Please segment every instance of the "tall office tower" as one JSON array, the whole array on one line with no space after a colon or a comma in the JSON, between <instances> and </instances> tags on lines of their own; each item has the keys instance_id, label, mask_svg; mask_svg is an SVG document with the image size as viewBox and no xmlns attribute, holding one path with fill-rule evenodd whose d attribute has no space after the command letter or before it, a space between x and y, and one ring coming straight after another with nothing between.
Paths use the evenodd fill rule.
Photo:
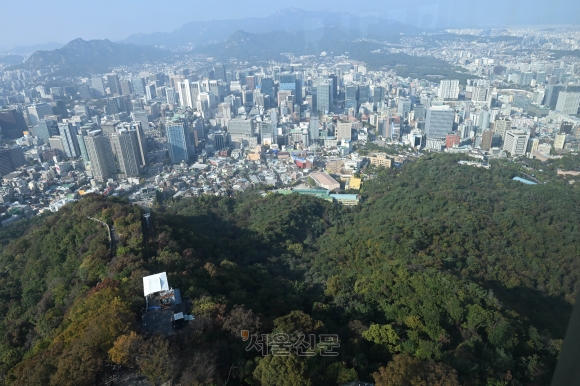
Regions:
<instances>
[{"instance_id":1,"label":"tall office tower","mask_svg":"<svg viewBox=\"0 0 580 386\"><path fill-rule=\"evenodd\" d=\"M419 104L414 105L412 109L414 112L414 119L417 120L424 120L425 118L425 109L423 105L419 103Z\"/></svg>"},{"instance_id":2,"label":"tall office tower","mask_svg":"<svg viewBox=\"0 0 580 386\"><path fill-rule=\"evenodd\" d=\"M280 66L275 66L272 68L272 72L273 78L275 81L279 81L280 80L281 68Z\"/></svg>"},{"instance_id":3,"label":"tall office tower","mask_svg":"<svg viewBox=\"0 0 580 386\"><path fill-rule=\"evenodd\" d=\"M493 136L494 135L493 131L489 130L485 130L482 134L481 148L484 150L488 151L490 150L492 146Z\"/></svg>"},{"instance_id":4,"label":"tall office tower","mask_svg":"<svg viewBox=\"0 0 580 386\"><path fill-rule=\"evenodd\" d=\"M23 135L23 131L27 129L23 114L15 109L4 109L0 111L0 133L2 138L11 140L21 138Z\"/></svg>"},{"instance_id":5,"label":"tall office tower","mask_svg":"<svg viewBox=\"0 0 580 386\"><path fill-rule=\"evenodd\" d=\"M374 103L377 104L383 101L384 100L385 92L384 88L381 86L371 86L372 94Z\"/></svg>"},{"instance_id":6,"label":"tall office tower","mask_svg":"<svg viewBox=\"0 0 580 386\"><path fill-rule=\"evenodd\" d=\"M511 156L518 155L524 155L526 151L530 134L525 132L522 130L507 130L506 132L503 150L508 151Z\"/></svg>"},{"instance_id":7,"label":"tall office tower","mask_svg":"<svg viewBox=\"0 0 580 386\"><path fill-rule=\"evenodd\" d=\"M389 119L387 116L383 116L378 119L377 127L378 135L383 137L384 138L388 138L388 131L390 126L389 123Z\"/></svg>"},{"instance_id":8,"label":"tall office tower","mask_svg":"<svg viewBox=\"0 0 580 386\"><path fill-rule=\"evenodd\" d=\"M110 138L114 152L117 156L120 172L126 175L126 177L137 176L139 173L139 167L141 160L138 139L136 131L132 131L125 129L120 129L117 133L113 133Z\"/></svg>"},{"instance_id":9,"label":"tall office tower","mask_svg":"<svg viewBox=\"0 0 580 386\"><path fill-rule=\"evenodd\" d=\"M15 146L10 148L0 148L0 175L4 175L8 174L12 172L17 168L25 164L26 160L22 148L19 146Z\"/></svg>"},{"instance_id":10,"label":"tall office tower","mask_svg":"<svg viewBox=\"0 0 580 386\"><path fill-rule=\"evenodd\" d=\"M255 90L256 86L256 80L255 76L247 76L245 82L246 80L246 89L250 91L251 91Z\"/></svg>"},{"instance_id":11,"label":"tall office tower","mask_svg":"<svg viewBox=\"0 0 580 386\"><path fill-rule=\"evenodd\" d=\"M580 106L580 92L567 92L561 91L558 95L557 103L555 109L555 110L560 112L564 114L569 114L573 115L577 113Z\"/></svg>"},{"instance_id":12,"label":"tall office tower","mask_svg":"<svg viewBox=\"0 0 580 386\"><path fill-rule=\"evenodd\" d=\"M191 97L190 91L189 80L185 79L185 80L178 82L177 91L179 98L180 106L183 107L191 107L192 102Z\"/></svg>"},{"instance_id":13,"label":"tall office tower","mask_svg":"<svg viewBox=\"0 0 580 386\"><path fill-rule=\"evenodd\" d=\"M156 87L154 83L151 83L147 85L145 90L146 92L146 96L145 96L147 101L151 101L153 99L157 98L157 96Z\"/></svg>"},{"instance_id":14,"label":"tall office tower","mask_svg":"<svg viewBox=\"0 0 580 386\"><path fill-rule=\"evenodd\" d=\"M317 116L311 116L309 124L309 136L311 140L311 141L315 141L319 139L319 117Z\"/></svg>"},{"instance_id":15,"label":"tall office tower","mask_svg":"<svg viewBox=\"0 0 580 386\"><path fill-rule=\"evenodd\" d=\"M80 150L79 145L77 141L77 134L78 136L77 127L68 122L63 122L58 124L59 132L63 147L64 153L67 158L78 158L80 155Z\"/></svg>"},{"instance_id":16,"label":"tall office tower","mask_svg":"<svg viewBox=\"0 0 580 386\"><path fill-rule=\"evenodd\" d=\"M110 141L108 137L103 135L101 130L88 131L87 136L83 137L85 141L86 150L89 158L94 179L100 181L104 181L113 175L117 172Z\"/></svg>"},{"instance_id":17,"label":"tall office tower","mask_svg":"<svg viewBox=\"0 0 580 386\"><path fill-rule=\"evenodd\" d=\"M235 118L228 121L228 133L230 136L243 137L252 137L254 133L254 121L251 119Z\"/></svg>"},{"instance_id":18,"label":"tall office tower","mask_svg":"<svg viewBox=\"0 0 580 386\"><path fill-rule=\"evenodd\" d=\"M477 86L473 88L472 97L472 101L480 102L484 102L487 100L488 92L489 91L487 87L483 86Z\"/></svg>"},{"instance_id":19,"label":"tall office tower","mask_svg":"<svg viewBox=\"0 0 580 386\"><path fill-rule=\"evenodd\" d=\"M91 94L90 87L87 85L80 85L78 88L78 93L79 97L83 100L90 100L91 98Z\"/></svg>"},{"instance_id":20,"label":"tall office tower","mask_svg":"<svg viewBox=\"0 0 580 386\"><path fill-rule=\"evenodd\" d=\"M167 103L171 104L175 104L176 102L176 93L174 88L173 87L170 87L166 88L166 97Z\"/></svg>"},{"instance_id":21,"label":"tall office tower","mask_svg":"<svg viewBox=\"0 0 580 386\"><path fill-rule=\"evenodd\" d=\"M490 113L486 110L481 110L479 114L478 125L480 132L489 128L490 124Z\"/></svg>"},{"instance_id":22,"label":"tall office tower","mask_svg":"<svg viewBox=\"0 0 580 386\"><path fill-rule=\"evenodd\" d=\"M533 79L533 73L531 72L522 72L521 77L520 75L520 80L519 84L523 86L530 86L531 82Z\"/></svg>"},{"instance_id":23,"label":"tall office tower","mask_svg":"<svg viewBox=\"0 0 580 386\"><path fill-rule=\"evenodd\" d=\"M338 98L338 76L335 74L332 74L328 75L328 78L332 80L332 92L333 100L337 100Z\"/></svg>"},{"instance_id":24,"label":"tall office tower","mask_svg":"<svg viewBox=\"0 0 580 386\"><path fill-rule=\"evenodd\" d=\"M225 82L227 82L226 71L225 65L221 64L219 64L214 67L214 76L215 80L221 80Z\"/></svg>"},{"instance_id":25,"label":"tall office tower","mask_svg":"<svg viewBox=\"0 0 580 386\"><path fill-rule=\"evenodd\" d=\"M351 140L352 136L352 123L350 122L338 122L337 125L336 134L336 138L339 140L345 140L343 139Z\"/></svg>"},{"instance_id":26,"label":"tall office tower","mask_svg":"<svg viewBox=\"0 0 580 386\"><path fill-rule=\"evenodd\" d=\"M266 77L268 78L263 78L261 82L261 93L269 96L271 101L275 101L275 89L274 82L273 78Z\"/></svg>"},{"instance_id":27,"label":"tall office tower","mask_svg":"<svg viewBox=\"0 0 580 386\"><path fill-rule=\"evenodd\" d=\"M138 157L138 162L139 166L147 166L147 140L143 131L142 127L142 123L139 121L132 121L134 122L126 123L122 124L122 129L135 133L137 140L137 144L139 152Z\"/></svg>"},{"instance_id":28,"label":"tall office tower","mask_svg":"<svg viewBox=\"0 0 580 386\"><path fill-rule=\"evenodd\" d=\"M38 121L42 119L47 115L52 115L53 111L52 106L47 103L37 103L39 104L34 104L27 107L28 112L29 122L32 126L39 122Z\"/></svg>"},{"instance_id":29,"label":"tall office tower","mask_svg":"<svg viewBox=\"0 0 580 386\"><path fill-rule=\"evenodd\" d=\"M359 87L359 101L358 99L359 104L368 103L372 101L371 97L371 93L370 86L368 85L362 85L360 86Z\"/></svg>"},{"instance_id":30,"label":"tall office tower","mask_svg":"<svg viewBox=\"0 0 580 386\"><path fill-rule=\"evenodd\" d=\"M448 132L452 131L454 119L454 111L450 109L446 104L441 106L433 106L427 109L425 128L426 138L445 138Z\"/></svg>"},{"instance_id":31,"label":"tall office tower","mask_svg":"<svg viewBox=\"0 0 580 386\"><path fill-rule=\"evenodd\" d=\"M329 79L319 78L316 83L316 111L320 113L325 114L330 111L333 104L331 86L332 88L332 80Z\"/></svg>"},{"instance_id":32,"label":"tall office tower","mask_svg":"<svg viewBox=\"0 0 580 386\"><path fill-rule=\"evenodd\" d=\"M560 92L564 91L564 86L562 85L548 85L545 90L545 94L543 104L552 108L555 108L557 104L558 97Z\"/></svg>"},{"instance_id":33,"label":"tall office tower","mask_svg":"<svg viewBox=\"0 0 580 386\"><path fill-rule=\"evenodd\" d=\"M411 110L411 100L408 98L398 98L397 105L397 113L402 116L403 121L407 116L407 115Z\"/></svg>"},{"instance_id":34,"label":"tall office tower","mask_svg":"<svg viewBox=\"0 0 580 386\"><path fill-rule=\"evenodd\" d=\"M194 153L194 150L191 144L190 137L187 127L187 121L166 121L166 130L169 148L170 161L175 164L180 163L183 161L188 162Z\"/></svg>"},{"instance_id":35,"label":"tall office tower","mask_svg":"<svg viewBox=\"0 0 580 386\"><path fill-rule=\"evenodd\" d=\"M301 104L302 98L301 81L297 79L295 74L287 73L281 73L280 76L279 91L291 91L291 94L295 96L294 102Z\"/></svg>"},{"instance_id":36,"label":"tall office tower","mask_svg":"<svg viewBox=\"0 0 580 386\"><path fill-rule=\"evenodd\" d=\"M49 145L51 149L57 153L57 155L62 156L64 155L64 147L61 139L60 136L56 135L57 136L51 136L49 139Z\"/></svg>"},{"instance_id":37,"label":"tall office tower","mask_svg":"<svg viewBox=\"0 0 580 386\"><path fill-rule=\"evenodd\" d=\"M86 129L82 129L81 127L81 129L77 135L77 142L79 145L79 147L82 159L84 163L88 163L89 161L88 153L87 152L86 145L84 137L88 135L88 130Z\"/></svg>"},{"instance_id":38,"label":"tall office tower","mask_svg":"<svg viewBox=\"0 0 580 386\"><path fill-rule=\"evenodd\" d=\"M566 134L557 134L553 143L554 149L559 150L563 149L564 147L565 142L566 138Z\"/></svg>"},{"instance_id":39,"label":"tall office tower","mask_svg":"<svg viewBox=\"0 0 580 386\"><path fill-rule=\"evenodd\" d=\"M536 73L536 81L537 85L544 85L546 81L547 77L547 76L546 72L540 71Z\"/></svg>"},{"instance_id":40,"label":"tall office tower","mask_svg":"<svg viewBox=\"0 0 580 386\"><path fill-rule=\"evenodd\" d=\"M124 80L120 82L121 92L122 95L130 95L132 92L131 82L128 80Z\"/></svg>"},{"instance_id":41,"label":"tall office tower","mask_svg":"<svg viewBox=\"0 0 580 386\"><path fill-rule=\"evenodd\" d=\"M111 95L117 95L121 93L121 88L118 76L117 74L107 74L106 76L109 89Z\"/></svg>"},{"instance_id":42,"label":"tall office tower","mask_svg":"<svg viewBox=\"0 0 580 386\"><path fill-rule=\"evenodd\" d=\"M357 109L358 93L358 86L354 84L347 84L345 87L345 109L353 108Z\"/></svg>"},{"instance_id":43,"label":"tall office tower","mask_svg":"<svg viewBox=\"0 0 580 386\"><path fill-rule=\"evenodd\" d=\"M131 86L134 93L139 96L146 96L145 81L142 77L131 78Z\"/></svg>"},{"instance_id":44,"label":"tall office tower","mask_svg":"<svg viewBox=\"0 0 580 386\"><path fill-rule=\"evenodd\" d=\"M495 134L501 136L503 141L505 137L506 132L511 129L511 124L512 124L511 120L505 119L495 120L493 130Z\"/></svg>"},{"instance_id":45,"label":"tall office tower","mask_svg":"<svg viewBox=\"0 0 580 386\"><path fill-rule=\"evenodd\" d=\"M438 96L443 99L458 99L460 89L459 86L459 80L441 80L438 92Z\"/></svg>"},{"instance_id":46,"label":"tall office tower","mask_svg":"<svg viewBox=\"0 0 580 386\"><path fill-rule=\"evenodd\" d=\"M100 75L92 75L91 82L91 89L93 97L98 98L103 97L105 94L105 89L102 76Z\"/></svg>"},{"instance_id":47,"label":"tall office tower","mask_svg":"<svg viewBox=\"0 0 580 386\"><path fill-rule=\"evenodd\" d=\"M32 128L33 135L44 141L44 142L48 142L48 141L50 137L50 133L47 122L44 120L39 120L36 125Z\"/></svg>"}]
</instances>

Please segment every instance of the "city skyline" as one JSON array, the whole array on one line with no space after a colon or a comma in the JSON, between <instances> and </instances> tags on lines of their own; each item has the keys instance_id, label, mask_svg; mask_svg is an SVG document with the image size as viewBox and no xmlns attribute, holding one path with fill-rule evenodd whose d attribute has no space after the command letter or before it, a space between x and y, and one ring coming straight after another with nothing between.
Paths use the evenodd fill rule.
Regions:
<instances>
[{"instance_id":1,"label":"city skyline","mask_svg":"<svg viewBox=\"0 0 580 386\"><path fill-rule=\"evenodd\" d=\"M108 39L114 41L122 41L134 35L172 32L188 23L263 17L268 17L289 7L283 6L276 8L262 0L253 2L251 6L233 2L226 7L179 1L171 7L152 7L154 3L131 0L120 3L109 0L100 1L98 7L88 7L69 0L61 1L58 6L38 0L27 0L24 7L36 11L22 14L23 2L7 4L3 7L5 14L14 15L0 24L0 34L4 37L0 42L0 50L40 45L53 42L63 45L76 38L91 39ZM482 4L475 1L468 5L458 0L442 1L419 0L410 7L403 7L400 2L390 1L383 2L375 1L364 2L365 7L354 11L350 2L342 1L312 3L299 0L292 3L293 7L311 12L329 11L345 13L361 17L371 16L391 20L424 29L447 28L485 28L522 25L576 24L574 16L580 12L580 3L564 0L547 3L518 0L508 4L495 0ZM45 27L39 35L38 28L29 27L46 25L46 15L58 15L59 28ZM316 21L313 15L312 23Z\"/></svg>"}]
</instances>

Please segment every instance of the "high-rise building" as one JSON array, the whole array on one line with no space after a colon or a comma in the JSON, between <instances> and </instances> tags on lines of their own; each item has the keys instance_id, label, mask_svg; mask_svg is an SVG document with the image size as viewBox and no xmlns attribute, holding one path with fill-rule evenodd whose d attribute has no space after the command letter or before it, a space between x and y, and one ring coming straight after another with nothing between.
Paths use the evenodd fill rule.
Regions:
<instances>
[{"instance_id":1,"label":"high-rise building","mask_svg":"<svg viewBox=\"0 0 580 386\"><path fill-rule=\"evenodd\" d=\"M319 120L318 116L313 115L315 116L311 116L309 124L309 134L311 141L315 141L319 139Z\"/></svg>"},{"instance_id":2,"label":"high-rise building","mask_svg":"<svg viewBox=\"0 0 580 386\"><path fill-rule=\"evenodd\" d=\"M140 122L142 130L147 131L149 130L149 124L148 115L146 111L133 111L131 114L132 121Z\"/></svg>"},{"instance_id":3,"label":"high-rise building","mask_svg":"<svg viewBox=\"0 0 580 386\"><path fill-rule=\"evenodd\" d=\"M140 77L136 77L138 78L132 78L131 81L131 86L134 93L139 96L146 96L145 83L144 79Z\"/></svg>"},{"instance_id":4,"label":"high-rise building","mask_svg":"<svg viewBox=\"0 0 580 386\"><path fill-rule=\"evenodd\" d=\"M115 150L114 152L117 156L120 172L124 174L127 177L139 175L139 166L141 163L141 154L139 146L139 141L137 136L137 132L125 129L121 129L117 132L112 134L111 139L112 146Z\"/></svg>"},{"instance_id":5,"label":"high-rise building","mask_svg":"<svg viewBox=\"0 0 580 386\"><path fill-rule=\"evenodd\" d=\"M458 99L460 89L459 86L459 80L441 80L438 92L438 96L443 99Z\"/></svg>"},{"instance_id":6,"label":"high-rise building","mask_svg":"<svg viewBox=\"0 0 580 386\"><path fill-rule=\"evenodd\" d=\"M333 104L331 87L332 87L332 79L318 78L315 83L316 91L316 107L317 111L324 114L331 110L332 104Z\"/></svg>"},{"instance_id":7,"label":"high-rise building","mask_svg":"<svg viewBox=\"0 0 580 386\"><path fill-rule=\"evenodd\" d=\"M433 106L427 109L425 128L426 138L445 138L447 134L452 130L455 116L454 111L449 108L449 106L444 105L440 106Z\"/></svg>"},{"instance_id":8,"label":"high-rise building","mask_svg":"<svg viewBox=\"0 0 580 386\"><path fill-rule=\"evenodd\" d=\"M221 80L225 82L227 82L226 71L225 65L221 64L219 64L214 67L214 76L215 80Z\"/></svg>"},{"instance_id":9,"label":"high-rise building","mask_svg":"<svg viewBox=\"0 0 580 386\"><path fill-rule=\"evenodd\" d=\"M569 114L573 115L577 113L580 106L580 92L565 92L563 91L558 94L557 102L555 110L560 112L564 114Z\"/></svg>"},{"instance_id":10,"label":"high-rise building","mask_svg":"<svg viewBox=\"0 0 580 386\"><path fill-rule=\"evenodd\" d=\"M511 120L505 119L495 120L493 130L495 134L501 136L502 140L505 138L505 133L510 129L512 124Z\"/></svg>"},{"instance_id":11,"label":"high-rise building","mask_svg":"<svg viewBox=\"0 0 580 386\"><path fill-rule=\"evenodd\" d=\"M105 89L103 79L101 75L92 75L91 82L91 89L93 97L98 98L102 98L105 94Z\"/></svg>"},{"instance_id":12,"label":"high-rise building","mask_svg":"<svg viewBox=\"0 0 580 386\"><path fill-rule=\"evenodd\" d=\"M101 130L94 130L89 132L84 137L86 149L91 166L92 173L95 180L104 181L113 175L117 172L110 141L107 137L103 135Z\"/></svg>"},{"instance_id":13,"label":"high-rise building","mask_svg":"<svg viewBox=\"0 0 580 386\"><path fill-rule=\"evenodd\" d=\"M0 111L0 133L2 138L11 140L21 138L23 135L23 131L27 129L26 123L24 119L23 114L15 109L4 109Z\"/></svg>"},{"instance_id":14,"label":"high-rise building","mask_svg":"<svg viewBox=\"0 0 580 386\"><path fill-rule=\"evenodd\" d=\"M119 80L119 78L117 74L107 74L106 76L109 89L111 95L120 95L121 93L121 86Z\"/></svg>"},{"instance_id":15,"label":"high-rise building","mask_svg":"<svg viewBox=\"0 0 580 386\"><path fill-rule=\"evenodd\" d=\"M557 134L554 141L554 149L558 149L556 150L563 149L564 147L564 146L566 138L566 134Z\"/></svg>"},{"instance_id":16,"label":"high-rise building","mask_svg":"<svg viewBox=\"0 0 580 386\"><path fill-rule=\"evenodd\" d=\"M557 85L548 85L545 90L543 105L549 106L551 108L555 108L557 104L558 97L560 92L564 91L564 87L563 85L559 85L555 84Z\"/></svg>"},{"instance_id":17,"label":"high-rise building","mask_svg":"<svg viewBox=\"0 0 580 386\"><path fill-rule=\"evenodd\" d=\"M341 140L346 139L351 140L352 136L352 123L350 122L339 122L337 123L336 136L338 140Z\"/></svg>"},{"instance_id":18,"label":"high-rise building","mask_svg":"<svg viewBox=\"0 0 580 386\"><path fill-rule=\"evenodd\" d=\"M39 104L34 104L27 107L29 123L33 125L37 124L39 120L43 119L45 116L53 114L53 110L51 106L47 103L37 103Z\"/></svg>"},{"instance_id":19,"label":"high-rise building","mask_svg":"<svg viewBox=\"0 0 580 386\"><path fill-rule=\"evenodd\" d=\"M130 95L132 92L131 82L128 80L124 80L120 82L121 92L122 95Z\"/></svg>"},{"instance_id":20,"label":"high-rise building","mask_svg":"<svg viewBox=\"0 0 580 386\"><path fill-rule=\"evenodd\" d=\"M488 151L491 149L492 145L493 138L494 132L490 130L484 130L482 134L482 138L481 147L482 149Z\"/></svg>"},{"instance_id":21,"label":"high-rise building","mask_svg":"<svg viewBox=\"0 0 580 386\"><path fill-rule=\"evenodd\" d=\"M166 130L169 148L170 161L175 164L183 161L188 162L194 150L191 144L190 137L187 127L187 121L167 121L166 126Z\"/></svg>"},{"instance_id":22,"label":"high-rise building","mask_svg":"<svg viewBox=\"0 0 580 386\"><path fill-rule=\"evenodd\" d=\"M19 146L16 146L8 148L0 148L0 175L5 175L11 173L19 167L26 164L26 160L22 148Z\"/></svg>"},{"instance_id":23,"label":"high-rise building","mask_svg":"<svg viewBox=\"0 0 580 386\"><path fill-rule=\"evenodd\" d=\"M78 135L76 126L75 126L68 122L63 122L58 124L60 136L62 142L64 154L67 158L78 158L80 155L80 150L77 135Z\"/></svg>"},{"instance_id":24,"label":"high-rise building","mask_svg":"<svg viewBox=\"0 0 580 386\"><path fill-rule=\"evenodd\" d=\"M48 142L48 141L50 137L50 131L47 124L46 120L39 120L37 124L32 128L33 135L46 142Z\"/></svg>"},{"instance_id":25,"label":"high-rise building","mask_svg":"<svg viewBox=\"0 0 580 386\"><path fill-rule=\"evenodd\" d=\"M260 89L262 94L270 96L269 97L271 102L275 100L275 91L274 82L273 78L266 77L261 80L261 85Z\"/></svg>"},{"instance_id":26,"label":"high-rise building","mask_svg":"<svg viewBox=\"0 0 580 386\"><path fill-rule=\"evenodd\" d=\"M407 115L411 110L411 100L408 98L398 98L397 105L397 112L400 116L401 114L402 119L405 119Z\"/></svg>"},{"instance_id":27,"label":"high-rise building","mask_svg":"<svg viewBox=\"0 0 580 386\"><path fill-rule=\"evenodd\" d=\"M169 87L167 88L166 89L166 97L167 103L171 104L175 104L176 102L176 95L177 95L174 88L170 87Z\"/></svg>"},{"instance_id":28,"label":"high-rise building","mask_svg":"<svg viewBox=\"0 0 580 386\"><path fill-rule=\"evenodd\" d=\"M530 135L522 130L507 130L504 143L503 150L509 152L511 156L520 155L524 155L526 151Z\"/></svg>"}]
</instances>

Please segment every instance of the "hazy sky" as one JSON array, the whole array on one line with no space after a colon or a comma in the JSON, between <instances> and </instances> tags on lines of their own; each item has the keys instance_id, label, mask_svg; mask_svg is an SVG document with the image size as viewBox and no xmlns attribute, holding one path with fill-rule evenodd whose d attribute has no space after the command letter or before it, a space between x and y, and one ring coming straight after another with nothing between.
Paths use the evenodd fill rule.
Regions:
<instances>
[{"instance_id":1,"label":"hazy sky","mask_svg":"<svg viewBox=\"0 0 580 386\"><path fill-rule=\"evenodd\" d=\"M580 0L416 0L409 1L377 0L356 1L352 0L294 0L290 2L274 2L270 0L244 1L219 0L215 1L177 0L58 0L54 1L40 0L4 0L2 6L2 21L0 25L0 48L6 48L52 42L65 43L76 38L121 40L135 33L169 32L190 21L235 18L251 16L267 16L283 8L294 7L309 10L331 10L361 15L370 14L389 18L416 25L425 21L446 17L475 27L483 25L514 24L578 24L580 19Z\"/></svg>"}]
</instances>

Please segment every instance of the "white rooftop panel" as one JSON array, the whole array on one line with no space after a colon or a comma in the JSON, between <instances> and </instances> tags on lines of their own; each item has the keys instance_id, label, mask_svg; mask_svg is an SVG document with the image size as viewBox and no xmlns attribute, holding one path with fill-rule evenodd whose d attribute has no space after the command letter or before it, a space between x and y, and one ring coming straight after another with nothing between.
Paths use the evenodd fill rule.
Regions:
<instances>
[{"instance_id":1,"label":"white rooftop panel","mask_svg":"<svg viewBox=\"0 0 580 386\"><path fill-rule=\"evenodd\" d=\"M143 276L144 296L148 296L150 294L162 291L168 291L169 287L167 277L165 272L160 273L144 277Z\"/></svg>"}]
</instances>

